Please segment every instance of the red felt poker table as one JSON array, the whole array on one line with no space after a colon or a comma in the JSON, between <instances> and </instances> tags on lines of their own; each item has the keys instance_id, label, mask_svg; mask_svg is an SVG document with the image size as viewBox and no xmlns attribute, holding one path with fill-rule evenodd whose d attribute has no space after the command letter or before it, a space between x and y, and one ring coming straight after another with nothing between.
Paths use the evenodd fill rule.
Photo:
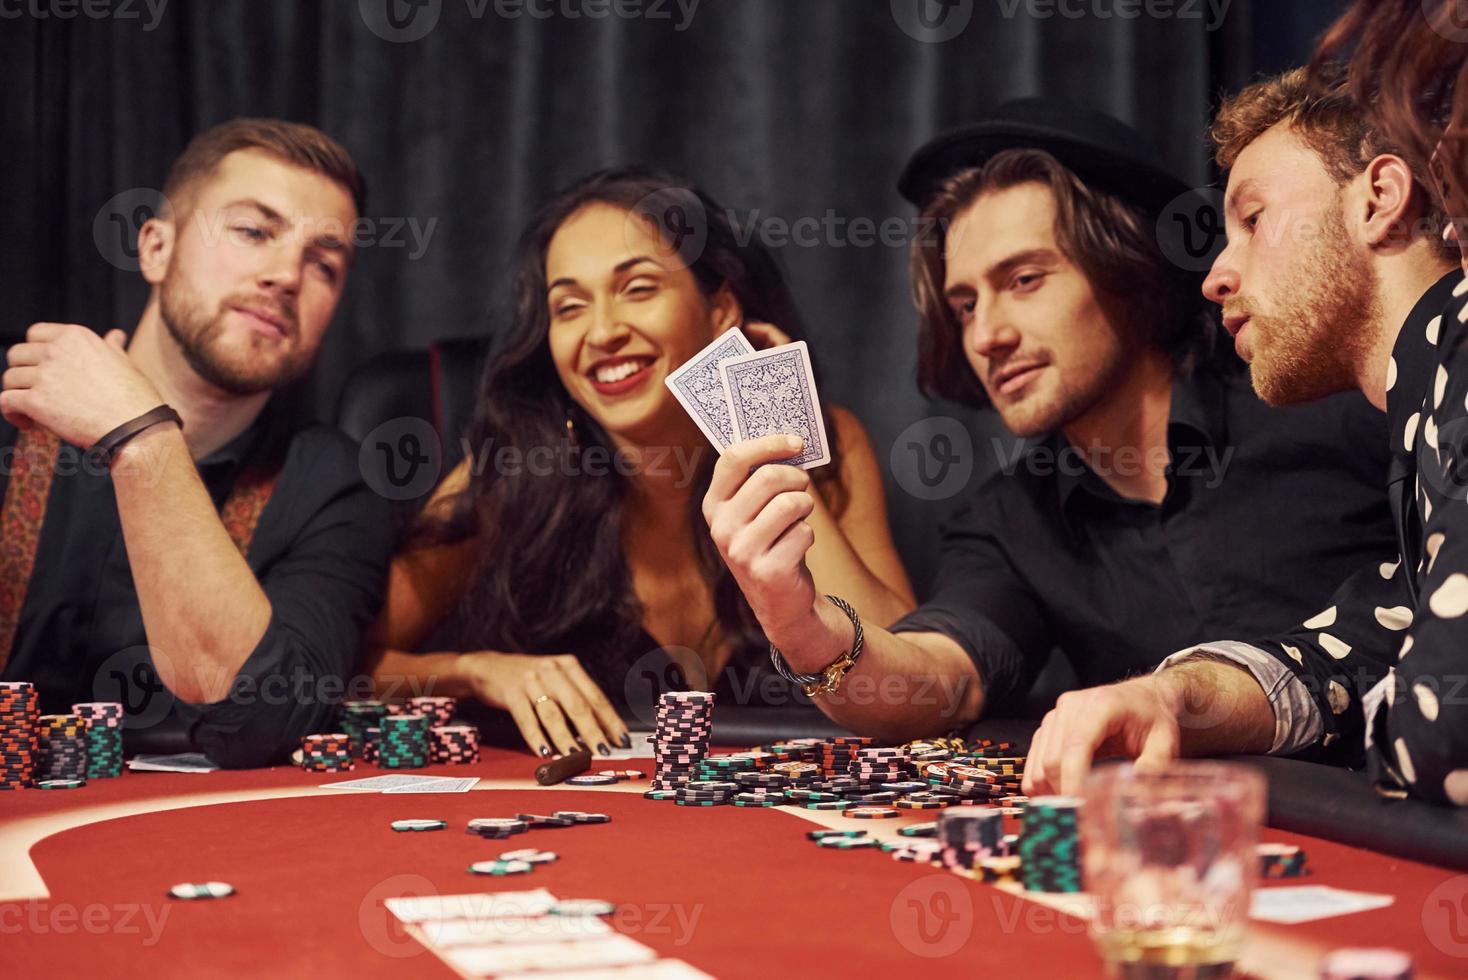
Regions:
<instances>
[{"instance_id":1,"label":"red felt poker table","mask_svg":"<svg viewBox=\"0 0 1468 980\"><path fill-rule=\"evenodd\" d=\"M932 812L905 813L899 820L861 821L828 812L727 807L692 808L643 799L640 780L609 787L538 787L531 777L536 762L525 753L487 747L476 765L430 767L417 773L481 777L476 789L456 795L381 795L321 789L323 783L376 774L371 767L325 776L288 767L197 775L133 772L68 791L26 790L0 794L0 976L219 977L453 977L455 972L406 932L382 904L389 897L546 889L561 898L594 898L617 903L611 926L659 952L718 977L872 975L1082 977L1102 974L1084 922L1047 904L925 865L900 862L877 850L835 851L813 845L804 832L826 825L892 835L899 823L932 819ZM1413 954L1420 978L1468 975L1468 875L1296 833L1268 830L1264 839L1302 845L1313 873L1301 882L1394 895L1390 907L1289 927L1254 923L1244 964L1248 976L1312 977L1324 952L1344 946L1391 946ZM468 819L560 810L605 812L610 823L530 831L502 842L465 834ZM552 848L561 858L526 875L497 878L469 874L468 864L522 847ZM178 901L166 896L175 883L228 881L237 893L220 900ZM398 834L389 823L405 817L447 820L447 831ZM604 764L650 772L650 759Z\"/></svg>"}]
</instances>

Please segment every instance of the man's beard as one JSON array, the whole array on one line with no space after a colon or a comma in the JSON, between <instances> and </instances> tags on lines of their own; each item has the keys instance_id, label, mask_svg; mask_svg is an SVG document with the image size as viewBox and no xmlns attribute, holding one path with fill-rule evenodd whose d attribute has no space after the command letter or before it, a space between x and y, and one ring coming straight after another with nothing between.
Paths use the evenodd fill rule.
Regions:
<instances>
[{"instance_id":1,"label":"man's beard","mask_svg":"<svg viewBox=\"0 0 1468 980\"><path fill-rule=\"evenodd\" d=\"M1120 387L1128 369L1129 357L1133 357L1143 341L1132 339L1132 332L1125 330L1107 350L1104 361L1093 365L1085 378L1067 381L1053 362L1047 370L1056 372L1057 389L1042 405L1032 397L1006 409L999 410L1006 427L1015 435L1024 438L1060 431L1093 410Z\"/></svg>"},{"instance_id":2,"label":"man's beard","mask_svg":"<svg viewBox=\"0 0 1468 980\"><path fill-rule=\"evenodd\" d=\"M1279 314L1247 313L1253 326L1251 372L1256 392L1266 403L1277 406L1307 402L1359 386L1358 369L1369 346L1371 326L1379 320L1378 275L1369 258L1351 246L1339 207L1331 212L1318 245L1301 265L1299 274L1280 284L1275 295L1289 299Z\"/></svg>"},{"instance_id":3,"label":"man's beard","mask_svg":"<svg viewBox=\"0 0 1468 980\"><path fill-rule=\"evenodd\" d=\"M168 331L180 348L187 363L206 382L232 395L243 397L281 388L305 374L310 365L309 359L296 354L287 354L283 359L232 357L219 344L226 331L225 317L231 312L230 306L258 307L258 300L245 296L227 296L211 316L206 310L171 273L160 286L160 315ZM287 338L297 333L298 325L293 312L277 306L273 312L285 320Z\"/></svg>"}]
</instances>

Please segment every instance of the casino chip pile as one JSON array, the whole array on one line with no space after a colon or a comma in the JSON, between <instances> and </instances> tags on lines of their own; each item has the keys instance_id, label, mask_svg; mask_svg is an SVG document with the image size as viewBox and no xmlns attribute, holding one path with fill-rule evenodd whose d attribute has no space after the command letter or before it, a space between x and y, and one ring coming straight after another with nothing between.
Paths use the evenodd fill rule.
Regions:
<instances>
[{"instance_id":1,"label":"casino chip pile","mask_svg":"<svg viewBox=\"0 0 1468 980\"><path fill-rule=\"evenodd\" d=\"M421 768L427 765L429 760L429 748L428 737L430 721L427 716L415 713L390 714L382 719L381 732L375 754L377 767L385 769Z\"/></svg>"},{"instance_id":2,"label":"casino chip pile","mask_svg":"<svg viewBox=\"0 0 1468 980\"><path fill-rule=\"evenodd\" d=\"M30 786L33 782L38 752L38 732L39 706L38 695L33 685L27 682L0 682L0 790L22 789Z\"/></svg>"},{"instance_id":3,"label":"casino chip pile","mask_svg":"<svg viewBox=\"0 0 1468 980\"><path fill-rule=\"evenodd\" d=\"M1032 798L1025 809L1023 821L1024 831L1019 843L1023 882L1028 891L1073 893L1081 891L1080 851L1078 833L1078 817L1082 802L1077 798L1058 796Z\"/></svg>"},{"instance_id":4,"label":"casino chip pile","mask_svg":"<svg viewBox=\"0 0 1468 980\"><path fill-rule=\"evenodd\" d=\"M653 741L655 770L650 793L670 794L651 797L658 799L674 798L683 791L686 784L698 779L699 766L708 751L714 695L707 692L667 692L661 695L656 712L656 727Z\"/></svg>"},{"instance_id":5,"label":"casino chip pile","mask_svg":"<svg viewBox=\"0 0 1468 980\"><path fill-rule=\"evenodd\" d=\"M122 732L125 710L121 703L107 702L92 702L72 704L72 712L87 723L85 739L87 747L86 778L93 779L118 777L122 774L123 762Z\"/></svg>"},{"instance_id":6,"label":"casino chip pile","mask_svg":"<svg viewBox=\"0 0 1468 980\"><path fill-rule=\"evenodd\" d=\"M937 856L943 867L972 871L979 869L984 859L1008 856L1003 830L1003 815L998 809L962 807L947 810L938 817L937 828L939 848Z\"/></svg>"},{"instance_id":7,"label":"casino chip pile","mask_svg":"<svg viewBox=\"0 0 1468 980\"><path fill-rule=\"evenodd\" d=\"M381 721L387 714L387 707L383 702L375 700L350 700L344 702L338 711L337 724L338 730L348 735L354 756L368 763L374 761L367 756L368 735L369 730L379 733Z\"/></svg>"},{"instance_id":8,"label":"casino chip pile","mask_svg":"<svg viewBox=\"0 0 1468 980\"><path fill-rule=\"evenodd\" d=\"M408 713L414 713L423 715L428 718L430 728L434 727L449 726L457 703L455 698L442 697L418 696L408 699Z\"/></svg>"},{"instance_id":9,"label":"casino chip pile","mask_svg":"<svg viewBox=\"0 0 1468 980\"><path fill-rule=\"evenodd\" d=\"M35 785L43 789L78 788L86 784L88 760L87 721L74 714L40 715L37 725L38 745Z\"/></svg>"},{"instance_id":10,"label":"casino chip pile","mask_svg":"<svg viewBox=\"0 0 1468 980\"><path fill-rule=\"evenodd\" d=\"M354 769L350 735L343 733L306 735L301 740L302 768L309 772L340 772Z\"/></svg>"},{"instance_id":11,"label":"casino chip pile","mask_svg":"<svg viewBox=\"0 0 1468 980\"><path fill-rule=\"evenodd\" d=\"M453 726L445 724L429 728L429 747L430 761L437 764L467 764L479 762L480 757L479 733L477 728L469 725Z\"/></svg>"}]
</instances>

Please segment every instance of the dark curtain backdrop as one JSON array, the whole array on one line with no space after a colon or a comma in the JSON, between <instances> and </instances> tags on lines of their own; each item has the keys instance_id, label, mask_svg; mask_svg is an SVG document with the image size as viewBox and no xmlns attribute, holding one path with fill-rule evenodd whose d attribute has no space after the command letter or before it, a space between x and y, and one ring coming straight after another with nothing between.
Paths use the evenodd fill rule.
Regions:
<instances>
[{"instance_id":1,"label":"dark curtain backdrop","mask_svg":"<svg viewBox=\"0 0 1468 980\"><path fill-rule=\"evenodd\" d=\"M235 115L272 115L315 123L347 145L370 180L369 214L383 235L396 223L420 232L363 249L307 394L325 418L352 369L378 352L496 328L502 320L504 273L515 237L535 207L556 188L598 166L642 160L690 176L736 212L784 221L911 218L893 183L908 154L929 137L1011 97L1041 93L1089 102L1134 124L1178 172L1199 185L1214 181L1202 135L1218 91L1305 58L1313 37L1343 5L1335 0L1234 0L1218 19L1219 0L1147 1L1174 16L1115 17L1116 0L1060 0L1081 18L1063 17L1053 0L955 0L951 17L972 17L958 37L939 43L916 39L901 27L913 0L701 0L689 20L674 0L642 0L642 17L572 18L595 8L596 0L533 0L550 18L501 16L494 0L416 0L418 17L439 17L419 40L386 41L384 9L415 13L405 0L169 0L0 0L1 212L4 221L0 342L11 343L35 319L78 321L99 328L133 325L146 295L138 275L117 267L117 245L99 244L93 230L110 207L127 221L139 188L155 188L191 133ZM865 420L884 465L899 434L920 418L951 415L972 431L979 472L993 465L993 420L923 401L914 386L914 317L908 299L905 247L853 244L840 232L779 250L812 328L812 347L825 375L825 398L850 406ZM910 494L900 465L886 468L893 525L920 588L932 577L938 517L963 496L932 502Z\"/></svg>"}]
</instances>

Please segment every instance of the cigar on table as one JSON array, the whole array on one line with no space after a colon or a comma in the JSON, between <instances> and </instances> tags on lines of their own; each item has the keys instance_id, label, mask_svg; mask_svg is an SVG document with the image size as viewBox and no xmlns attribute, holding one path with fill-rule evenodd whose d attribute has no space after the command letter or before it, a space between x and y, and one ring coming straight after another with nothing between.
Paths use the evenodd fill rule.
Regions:
<instances>
[{"instance_id":1,"label":"cigar on table","mask_svg":"<svg viewBox=\"0 0 1468 980\"><path fill-rule=\"evenodd\" d=\"M573 776L583 773L589 769L592 757L589 750L578 750L540 765L535 772L535 778L540 785L552 785L560 783Z\"/></svg>"}]
</instances>

